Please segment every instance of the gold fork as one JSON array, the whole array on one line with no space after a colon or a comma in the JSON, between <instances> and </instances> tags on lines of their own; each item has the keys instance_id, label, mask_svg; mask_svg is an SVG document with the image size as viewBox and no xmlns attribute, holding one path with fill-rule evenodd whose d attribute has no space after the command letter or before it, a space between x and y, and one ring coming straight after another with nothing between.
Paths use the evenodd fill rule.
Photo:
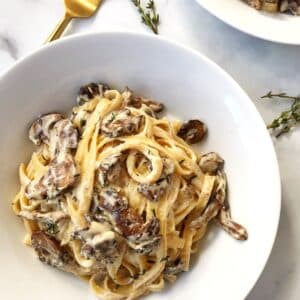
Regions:
<instances>
[{"instance_id":1,"label":"gold fork","mask_svg":"<svg viewBox=\"0 0 300 300\"><path fill-rule=\"evenodd\" d=\"M64 0L65 8L65 14L63 19L61 20L52 33L48 38L46 42L50 42L59 38L62 34L69 23L73 18L86 18L90 17L96 12L102 1L103 0Z\"/></svg>"}]
</instances>

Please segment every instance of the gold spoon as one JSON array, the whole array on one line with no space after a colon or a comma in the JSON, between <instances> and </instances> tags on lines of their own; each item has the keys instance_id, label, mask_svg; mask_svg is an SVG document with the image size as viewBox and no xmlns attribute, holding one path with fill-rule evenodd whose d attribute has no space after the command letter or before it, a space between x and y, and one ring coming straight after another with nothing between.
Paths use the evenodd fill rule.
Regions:
<instances>
[{"instance_id":1,"label":"gold spoon","mask_svg":"<svg viewBox=\"0 0 300 300\"><path fill-rule=\"evenodd\" d=\"M62 34L69 23L73 18L87 18L92 16L96 11L100 5L102 1L103 0L64 0L65 6L65 13L64 17L59 23L56 27L52 34L49 36L46 42L50 42L59 38Z\"/></svg>"}]
</instances>

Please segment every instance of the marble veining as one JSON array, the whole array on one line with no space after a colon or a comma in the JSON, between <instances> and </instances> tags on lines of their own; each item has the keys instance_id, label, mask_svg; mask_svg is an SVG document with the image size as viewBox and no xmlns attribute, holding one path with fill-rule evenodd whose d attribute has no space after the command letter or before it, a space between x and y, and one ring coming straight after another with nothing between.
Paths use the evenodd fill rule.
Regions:
<instances>
[{"instance_id":1,"label":"marble veining","mask_svg":"<svg viewBox=\"0 0 300 300\"><path fill-rule=\"evenodd\" d=\"M0 49L8 54L13 60L17 60L18 56L18 50L13 40L8 37L2 36L0 36Z\"/></svg>"},{"instance_id":2,"label":"marble veining","mask_svg":"<svg viewBox=\"0 0 300 300\"><path fill-rule=\"evenodd\" d=\"M242 33L224 24L206 12L193 0L156 0L161 18L160 34L198 50L213 60L233 76L250 96L266 123L270 122L283 109L289 104L258 100L261 96L270 90L277 91L286 91L292 94L300 94L300 47L283 45L260 40ZM299 230L300 220L298 213L300 209L299 195L300 191L299 179L300 175L300 129L296 129L287 135L274 141L282 177L283 201L281 218L278 235L269 261L261 277L248 297L248 300L298 300L300 296L300 238ZM63 14L63 0L2 0L0 4L0 73L7 69L17 60L36 48L41 46L55 24ZM104 0L102 7L94 17L88 20L73 21L66 34L73 34L89 31L125 30L140 32L149 32L148 28L142 25L134 7L130 0ZM262 172L265 166L258 166Z\"/></svg>"}]
</instances>

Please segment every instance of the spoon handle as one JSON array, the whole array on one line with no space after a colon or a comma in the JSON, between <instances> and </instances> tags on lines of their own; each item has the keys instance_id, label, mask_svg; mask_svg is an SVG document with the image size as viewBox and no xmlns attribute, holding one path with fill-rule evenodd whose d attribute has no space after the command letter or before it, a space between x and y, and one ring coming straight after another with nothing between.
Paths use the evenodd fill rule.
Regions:
<instances>
[{"instance_id":1,"label":"spoon handle","mask_svg":"<svg viewBox=\"0 0 300 300\"><path fill-rule=\"evenodd\" d=\"M60 38L60 37L63 33L65 29L69 23L72 19L73 17L66 13L64 16L64 18L59 22L54 30L45 42L45 43L53 41Z\"/></svg>"}]
</instances>

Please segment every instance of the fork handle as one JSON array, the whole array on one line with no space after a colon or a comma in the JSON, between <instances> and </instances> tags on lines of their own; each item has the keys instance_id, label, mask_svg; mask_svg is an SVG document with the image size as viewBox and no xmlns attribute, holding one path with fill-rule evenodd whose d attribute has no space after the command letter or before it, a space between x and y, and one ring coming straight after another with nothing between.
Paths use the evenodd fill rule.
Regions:
<instances>
[{"instance_id":1,"label":"fork handle","mask_svg":"<svg viewBox=\"0 0 300 300\"><path fill-rule=\"evenodd\" d=\"M73 17L66 13L64 16L64 18L59 22L54 30L45 42L45 43L53 41L60 38L60 37L63 33L67 26L69 24Z\"/></svg>"}]
</instances>

